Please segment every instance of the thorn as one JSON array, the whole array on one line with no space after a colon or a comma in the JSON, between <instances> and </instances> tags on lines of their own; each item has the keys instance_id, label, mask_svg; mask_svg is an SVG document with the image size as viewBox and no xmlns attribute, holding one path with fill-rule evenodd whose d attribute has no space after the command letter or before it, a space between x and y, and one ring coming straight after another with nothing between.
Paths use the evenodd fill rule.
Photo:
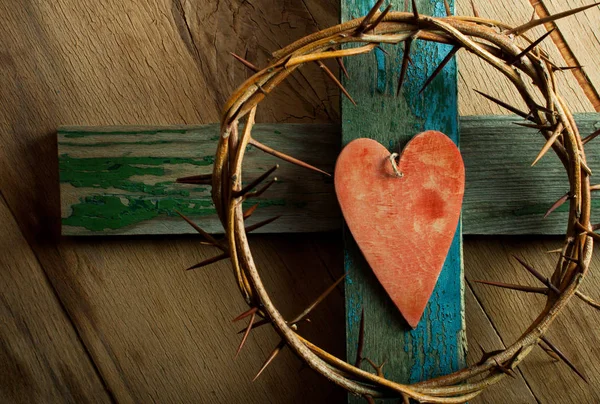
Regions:
<instances>
[{"instance_id":1,"label":"thorn","mask_svg":"<svg viewBox=\"0 0 600 404\"><path fill-rule=\"evenodd\" d=\"M374 22L370 25L366 31L370 31L375 29L381 22L389 12L391 10L392 6L390 3L384 10L384 11L380 13Z\"/></svg>"},{"instance_id":2,"label":"thorn","mask_svg":"<svg viewBox=\"0 0 600 404\"><path fill-rule=\"evenodd\" d=\"M417 7L416 1L414 0L412 0L412 7L414 18L418 20L420 18L419 13Z\"/></svg>"},{"instance_id":3,"label":"thorn","mask_svg":"<svg viewBox=\"0 0 600 404\"><path fill-rule=\"evenodd\" d=\"M202 175L198 175L185 177L181 177L176 179L176 183L191 184L211 185L212 183L212 174L204 174Z\"/></svg>"},{"instance_id":4,"label":"thorn","mask_svg":"<svg viewBox=\"0 0 600 404\"><path fill-rule=\"evenodd\" d=\"M577 69L581 69L584 67L580 65L575 65L577 66L563 66L561 67L557 66L553 66L552 69L554 71L564 71Z\"/></svg>"},{"instance_id":5,"label":"thorn","mask_svg":"<svg viewBox=\"0 0 600 404\"><path fill-rule=\"evenodd\" d=\"M544 145L531 165L533 167L545 154L552 146L561 134L563 130L563 124L559 122L556 128L552 134L548 139Z\"/></svg>"},{"instance_id":6,"label":"thorn","mask_svg":"<svg viewBox=\"0 0 600 404\"><path fill-rule=\"evenodd\" d=\"M357 347L357 355L355 363L355 367L360 367L360 366L362 362L362 355L364 344L364 329L365 323L364 308L363 306L361 314L361 318L359 326L359 331Z\"/></svg>"},{"instance_id":7,"label":"thorn","mask_svg":"<svg viewBox=\"0 0 600 404\"><path fill-rule=\"evenodd\" d=\"M245 332L239 345L235 355L234 358L237 358L246 341L249 334L252 328L253 323L256 315L256 311L252 312L251 317L248 323L248 327L247 327Z\"/></svg>"},{"instance_id":8,"label":"thorn","mask_svg":"<svg viewBox=\"0 0 600 404\"><path fill-rule=\"evenodd\" d=\"M257 223L246 227L245 230L246 233L249 233L260 228L269 224L281 217L281 214L277 216L273 217Z\"/></svg>"},{"instance_id":9,"label":"thorn","mask_svg":"<svg viewBox=\"0 0 600 404\"><path fill-rule=\"evenodd\" d=\"M246 199L255 198L260 196L267 190L275 183L279 180L275 177L262 187L256 191L246 194Z\"/></svg>"},{"instance_id":10,"label":"thorn","mask_svg":"<svg viewBox=\"0 0 600 404\"><path fill-rule=\"evenodd\" d=\"M257 203L249 208L244 212L243 213L243 219L245 220L249 218L256 210L259 206L259 204Z\"/></svg>"},{"instance_id":11,"label":"thorn","mask_svg":"<svg viewBox=\"0 0 600 404\"><path fill-rule=\"evenodd\" d=\"M576 291L575 293L577 297L578 297L583 301L592 307L598 310L600 310L600 303L594 300L588 296L582 293L583 292Z\"/></svg>"},{"instance_id":12,"label":"thorn","mask_svg":"<svg viewBox=\"0 0 600 404\"><path fill-rule=\"evenodd\" d=\"M253 307L242 313L238 316L232 320L232 322L236 322L247 317L248 316L256 313L258 309L257 307Z\"/></svg>"},{"instance_id":13,"label":"thorn","mask_svg":"<svg viewBox=\"0 0 600 404\"><path fill-rule=\"evenodd\" d=\"M386 51L383 47L379 46L375 47L378 49L387 56L389 56L389 52Z\"/></svg>"},{"instance_id":14,"label":"thorn","mask_svg":"<svg viewBox=\"0 0 600 404\"><path fill-rule=\"evenodd\" d=\"M301 313L292 320L291 319L290 324L294 324L297 323L303 319L319 304L326 298L347 275L346 273L343 275L331 285L319 296Z\"/></svg>"},{"instance_id":15,"label":"thorn","mask_svg":"<svg viewBox=\"0 0 600 404\"><path fill-rule=\"evenodd\" d=\"M220 249L226 253L227 249L221 245L222 244L218 241L211 235L205 231L190 219L177 210L174 211L189 224L201 235L209 242L209 244L214 246Z\"/></svg>"},{"instance_id":16,"label":"thorn","mask_svg":"<svg viewBox=\"0 0 600 404\"><path fill-rule=\"evenodd\" d=\"M584 145L588 143L590 141L594 139L598 136L600 135L600 129L597 130L583 139L582 140L582 144Z\"/></svg>"},{"instance_id":17,"label":"thorn","mask_svg":"<svg viewBox=\"0 0 600 404\"><path fill-rule=\"evenodd\" d=\"M590 8L594 7L600 4L600 3L596 3L584 6L571 10L570 10L553 15L534 20L517 27L511 29L505 32L503 32L507 35L514 34L518 36L519 35L537 26L569 16L586 10Z\"/></svg>"},{"instance_id":18,"label":"thorn","mask_svg":"<svg viewBox=\"0 0 600 404\"><path fill-rule=\"evenodd\" d=\"M554 211L566 202L569 198L569 193L567 193L561 197L550 207L546 213L545 212L544 218L546 218Z\"/></svg>"},{"instance_id":19,"label":"thorn","mask_svg":"<svg viewBox=\"0 0 600 404\"><path fill-rule=\"evenodd\" d=\"M229 257L229 253L224 253L219 255L205 260L186 269L189 270L187 271L191 270L206 266L213 263L226 259Z\"/></svg>"},{"instance_id":20,"label":"thorn","mask_svg":"<svg viewBox=\"0 0 600 404\"><path fill-rule=\"evenodd\" d=\"M518 54L507 61L507 64L510 66L514 65L516 62L520 61L521 58L526 55L545 39L554 32L555 28L553 28L553 29L547 32L539 38L533 42Z\"/></svg>"},{"instance_id":21,"label":"thorn","mask_svg":"<svg viewBox=\"0 0 600 404\"><path fill-rule=\"evenodd\" d=\"M400 74L398 84L396 96L398 96L403 85L405 78L408 65L408 62L410 58L410 51L413 38L408 38L405 42L405 46L404 51Z\"/></svg>"},{"instance_id":22,"label":"thorn","mask_svg":"<svg viewBox=\"0 0 600 404\"><path fill-rule=\"evenodd\" d=\"M339 66L339 67L347 79L350 79L349 74L341 57L337 57L336 60Z\"/></svg>"},{"instance_id":23,"label":"thorn","mask_svg":"<svg viewBox=\"0 0 600 404\"><path fill-rule=\"evenodd\" d=\"M480 280L473 280L473 282L486 285L493 286L501 288L509 289L531 293L542 294L546 295L548 290L547 288L540 288L514 284L510 284L497 282Z\"/></svg>"},{"instance_id":24,"label":"thorn","mask_svg":"<svg viewBox=\"0 0 600 404\"><path fill-rule=\"evenodd\" d=\"M432 81L442 70L445 66L454 56L461 48L461 46L457 45L453 47L442 61L437 67L430 77L428 78L423 86L419 92L420 95L425 89Z\"/></svg>"},{"instance_id":25,"label":"thorn","mask_svg":"<svg viewBox=\"0 0 600 404\"><path fill-rule=\"evenodd\" d=\"M379 377L384 377L384 374L382 369L386 362L387 361L382 362L382 364L378 366L371 360L368 358L364 358L374 369Z\"/></svg>"},{"instance_id":26,"label":"thorn","mask_svg":"<svg viewBox=\"0 0 600 404\"><path fill-rule=\"evenodd\" d=\"M410 404L410 400L409 396L408 396L404 394L402 394L402 396L403 404Z\"/></svg>"},{"instance_id":27,"label":"thorn","mask_svg":"<svg viewBox=\"0 0 600 404\"><path fill-rule=\"evenodd\" d=\"M500 100L475 89L472 89L476 92L489 100L510 111L517 115L529 120L530 119L530 115Z\"/></svg>"},{"instance_id":28,"label":"thorn","mask_svg":"<svg viewBox=\"0 0 600 404\"><path fill-rule=\"evenodd\" d=\"M354 35L357 36L361 35L366 29L372 18L379 9L383 3L385 1L383 0L378 0L363 19L360 24L356 29L354 32Z\"/></svg>"},{"instance_id":29,"label":"thorn","mask_svg":"<svg viewBox=\"0 0 600 404\"><path fill-rule=\"evenodd\" d=\"M478 365L480 365L484 363L490 358L500 353L504 352L504 350L495 350L488 352L479 344L480 349L482 352L482 357L478 363Z\"/></svg>"},{"instance_id":30,"label":"thorn","mask_svg":"<svg viewBox=\"0 0 600 404\"><path fill-rule=\"evenodd\" d=\"M331 176L332 175L324 171L295 158L292 157L273 149L259 142L253 138L250 138L249 143L250 144L256 147L265 153L270 154L276 157L289 162L293 164L316 171L327 176Z\"/></svg>"},{"instance_id":31,"label":"thorn","mask_svg":"<svg viewBox=\"0 0 600 404\"><path fill-rule=\"evenodd\" d=\"M547 279L536 270L534 268L527 264L517 256L513 255L513 259L514 258L529 272L541 282L554 292L558 294L560 294L560 290Z\"/></svg>"},{"instance_id":32,"label":"thorn","mask_svg":"<svg viewBox=\"0 0 600 404\"><path fill-rule=\"evenodd\" d=\"M238 55L232 52L229 53L234 57L234 58L240 62L245 66L254 72L257 72L261 70L256 66L250 62Z\"/></svg>"},{"instance_id":33,"label":"thorn","mask_svg":"<svg viewBox=\"0 0 600 404\"><path fill-rule=\"evenodd\" d=\"M541 336L540 339L545 342L547 346L557 354L572 370L588 384L590 384L588 380L573 364L561 351L548 340L545 336Z\"/></svg>"},{"instance_id":34,"label":"thorn","mask_svg":"<svg viewBox=\"0 0 600 404\"><path fill-rule=\"evenodd\" d=\"M555 361L560 361L560 357L552 350L546 346L542 344L542 341L538 341L538 346L546 353Z\"/></svg>"},{"instance_id":35,"label":"thorn","mask_svg":"<svg viewBox=\"0 0 600 404\"><path fill-rule=\"evenodd\" d=\"M282 340L280 342L271 353L258 372L252 381L254 382L266 368L280 352L286 345L286 341Z\"/></svg>"},{"instance_id":36,"label":"thorn","mask_svg":"<svg viewBox=\"0 0 600 404\"><path fill-rule=\"evenodd\" d=\"M530 18L529 22L533 21L534 19L535 21L536 15L536 10L534 9Z\"/></svg>"},{"instance_id":37,"label":"thorn","mask_svg":"<svg viewBox=\"0 0 600 404\"><path fill-rule=\"evenodd\" d=\"M257 186L262 182L271 174L277 169L279 168L279 164L276 164L253 181L247 185L239 191L234 191L233 193L234 197L238 197L246 195L249 192Z\"/></svg>"},{"instance_id":38,"label":"thorn","mask_svg":"<svg viewBox=\"0 0 600 404\"><path fill-rule=\"evenodd\" d=\"M250 326L250 330L258 328L264 325L271 323L271 320L267 319L263 319L253 324ZM241 334L246 331L246 328L244 328L237 332L237 334Z\"/></svg>"},{"instance_id":39,"label":"thorn","mask_svg":"<svg viewBox=\"0 0 600 404\"><path fill-rule=\"evenodd\" d=\"M474 16L478 18L480 17L480 16L476 7L473 0L470 0L471 5L473 13Z\"/></svg>"},{"instance_id":40,"label":"thorn","mask_svg":"<svg viewBox=\"0 0 600 404\"><path fill-rule=\"evenodd\" d=\"M347 98L356 106L357 104L354 99L353 99L349 93L338 79L327 67L322 61L317 61L317 63L321 69L323 69L326 74L338 87Z\"/></svg>"},{"instance_id":41,"label":"thorn","mask_svg":"<svg viewBox=\"0 0 600 404\"><path fill-rule=\"evenodd\" d=\"M448 2L448 0L444 0L444 5L446 13L446 14L448 17L452 16L452 13L451 8Z\"/></svg>"},{"instance_id":42,"label":"thorn","mask_svg":"<svg viewBox=\"0 0 600 404\"><path fill-rule=\"evenodd\" d=\"M495 364L495 368L499 370L503 373L511 377L512 378L516 378L513 371L512 370L507 368L501 364L496 360L494 360Z\"/></svg>"}]
</instances>

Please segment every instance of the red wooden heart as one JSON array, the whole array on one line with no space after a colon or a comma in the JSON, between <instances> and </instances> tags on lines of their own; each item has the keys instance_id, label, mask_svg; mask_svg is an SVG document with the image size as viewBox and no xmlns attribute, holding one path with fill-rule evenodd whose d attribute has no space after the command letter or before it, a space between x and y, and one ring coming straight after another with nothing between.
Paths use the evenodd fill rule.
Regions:
<instances>
[{"instance_id":1,"label":"red wooden heart","mask_svg":"<svg viewBox=\"0 0 600 404\"><path fill-rule=\"evenodd\" d=\"M459 221L465 183L464 166L459 150L453 142L441 132L428 131L415 136L406 146L397 165L402 177L398 177L393 170L389 151L376 141L369 139L358 139L351 142L344 148L338 158L335 169L335 189L345 220L360 249L380 282L411 327L416 327L432 293L445 260Z\"/></svg>"}]
</instances>

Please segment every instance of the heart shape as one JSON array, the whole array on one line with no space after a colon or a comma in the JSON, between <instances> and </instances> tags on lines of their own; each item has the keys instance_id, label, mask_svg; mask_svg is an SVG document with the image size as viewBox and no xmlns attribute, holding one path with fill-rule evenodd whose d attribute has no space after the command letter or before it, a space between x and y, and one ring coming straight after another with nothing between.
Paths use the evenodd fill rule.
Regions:
<instances>
[{"instance_id":1,"label":"heart shape","mask_svg":"<svg viewBox=\"0 0 600 404\"><path fill-rule=\"evenodd\" d=\"M346 222L360 249L379 281L411 327L416 328L432 293L446 258L459 221L464 190L465 177L463 160L456 145L442 132L428 131L415 136L404 149L397 164L398 174L393 170L390 152L376 141L363 138L352 141L340 152L335 169L335 190Z\"/></svg>"}]
</instances>

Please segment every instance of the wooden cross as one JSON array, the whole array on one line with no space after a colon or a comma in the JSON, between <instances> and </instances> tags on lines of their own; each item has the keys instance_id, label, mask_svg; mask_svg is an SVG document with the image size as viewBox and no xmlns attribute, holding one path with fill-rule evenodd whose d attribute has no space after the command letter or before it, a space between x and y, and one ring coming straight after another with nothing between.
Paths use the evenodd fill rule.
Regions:
<instances>
[{"instance_id":1,"label":"wooden cross","mask_svg":"<svg viewBox=\"0 0 600 404\"><path fill-rule=\"evenodd\" d=\"M210 202L210 189L203 185L176 184L173 179L211 172L218 128L215 124L198 126L126 128L61 128L58 133L63 235L179 234L195 232L174 213L180 210L209 232L217 233L222 231ZM544 213L567 189L567 181L554 158L545 158L536 169L529 169L529 163L536 155L543 142L541 137L528 136L536 130L512 125L518 117L464 117L460 122L461 146L467 170L467 187L463 212L464 234L493 234L562 233L567 213L559 211L544 220ZM460 228L422 324L411 332L398 319L398 314L370 273L350 236L346 232L346 266L349 281L346 285L348 360L354 361L363 307L367 326L363 355L378 364L388 359L383 371L398 381L415 381L454 370L464 362L464 326L463 322L461 242ZM354 79L344 83L359 105L354 106L344 99L342 107L342 142L367 135L394 149L422 129L439 129L458 141L458 121L456 103L456 66L452 60L421 95L420 88L450 50L442 45L414 43L411 54L414 65L407 72L407 79L399 97L395 96L402 49L392 46L374 54L347 60L347 68ZM283 163L276 174L280 181L258 200L259 207L253 219L257 222L280 214L279 220L258 230L266 232L307 232L340 229L342 224L330 178ZM339 129L331 125L280 125L257 125L253 134L263 142L331 173L338 150ZM276 159L255 149L248 152L247 178L254 178L276 163ZM342 19L365 14L373 4L365 0L343 0ZM443 1L435 2L416 1L420 13L443 16ZM583 133L596 130L600 118L595 114L576 116ZM520 142L519 150L506 149L512 140ZM403 2L393 1L394 9L403 10ZM594 166L596 156L590 152L590 165ZM535 189L535 193L525 195L523 189ZM539 183L534 188L525 183Z\"/></svg>"}]
</instances>

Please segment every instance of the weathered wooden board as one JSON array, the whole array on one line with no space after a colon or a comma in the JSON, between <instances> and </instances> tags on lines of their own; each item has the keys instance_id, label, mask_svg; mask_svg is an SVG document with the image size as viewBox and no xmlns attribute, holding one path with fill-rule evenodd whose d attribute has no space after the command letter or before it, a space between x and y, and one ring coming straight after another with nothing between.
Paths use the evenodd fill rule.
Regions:
<instances>
[{"instance_id":1,"label":"weathered wooden board","mask_svg":"<svg viewBox=\"0 0 600 404\"><path fill-rule=\"evenodd\" d=\"M176 210L198 221L203 228L212 233L222 232L210 195L210 186L181 184L174 183L176 178L212 172L212 163L218 137L218 129L213 125L198 126L125 128L60 128L58 135L63 235L166 234L190 233L195 231L176 214ZM331 178L285 163L273 174L279 181L258 199L246 201L248 207L256 203L261 204L249 223L283 215L272 224L261 230L269 232L290 232L323 231L340 228L340 221ZM285 124L280 129L278 125L258 125L254 130L255 136L269 146L316 165L331 173L339 145L337 130L332 125L311 125ZM250 181L281 161L249 145L245 168L245 177Z\"/></svg>"},{"instance_id":2,"label":"weathered wooden board","mask_svg":"<svg viewBox=\"0 0 600 404\"><path fill-rule=\"evenodd\" d=\"M185 234L195 231L174 213L174 208L184 212L210 231L221 232L211 204L209 188L172 183L176 177L211 172L217 130L215 123L201 126L120 128L60 128L58 135L58 150L61 181L62 233L68 235ZM463 234L563 234L568 212L564 206L544 220L543 215L551 204L568 190L567 180L557 158L550 153L533 168L529 166L543 144L543 138L534 130L512 124L520 119L513 116L469 116L460 118L461 151L466 165L467 185L463 209ZM341 221L331 179L314 175L306 170L283 162L275 174L280 181L258 200L261 204L254 220L260 220L279 215L283 217L260 230L266 232L313 232L339 229ZM334 125L294 124L260 124L254 129L261 140L330 171L339 152L339 129ZM249 174L246 178L252 178L279 161L256 150L250 150L246 161ZM600 115L595 113L575 114L582 134L589 133L600 128ZM587 146L588 162L592 170L600 169L600 155L594 152L598 144L592 142ZM593 212L594 221L600 221L600 215Z\"/></svg>"},{"instance_id":3,"label":"weathered wooden board","mask_svg":"<svg viewBox=\"0 0 600 404\"><path fill-rule=\"evenodd\" d=\"M415 382L457 370L465 363L466 337L464 333L461 230L459 225L437 284L418 326L412 331L378 282L353 240L349 231L345 231L345 269L348 273L346 285L346 348L348 361L355 361L361 316L364 311L366 326L363 355L378 363L387 362L383 370L387 377L400 382ZM342 102L342 144L363 136L375 139L392 151L402 148L411 137L424 130L440 130L458 144L458 119L456 65L453 60L422 94L419 93L425 81L450 50L449 46L415 41L411 53L413 65L408 71L406 82L400 96L395 97L402 52L402 46L384 46L388 55L377 48L376 53L347 59L346 65L352 80L345 80L346 89L356 98L358 106L354 106L346 98ZM353 15L365 15L375 2L367 0L343 0L341 9L342 21L351 19ZM445 15L443 0L421 0L416 2L420 12L429 15ZM395 10L404 10L405 1L390 1ZM355 397L350 397L349 402L361 402ZM362 363L365 368L370 364Z\"/></svg>"}]
</instances>

